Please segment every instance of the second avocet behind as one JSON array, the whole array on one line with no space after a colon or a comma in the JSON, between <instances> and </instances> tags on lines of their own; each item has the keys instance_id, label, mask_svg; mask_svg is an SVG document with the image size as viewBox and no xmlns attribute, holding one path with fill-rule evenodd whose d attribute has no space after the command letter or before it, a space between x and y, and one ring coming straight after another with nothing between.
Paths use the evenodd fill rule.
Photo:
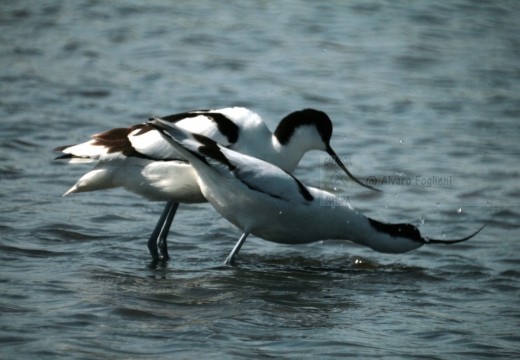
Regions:
<instances>
[{"instance_id":1,"label":"second avocet behind","mask_svg":"<svg viewBox=\"0 0 520 360\"><path fill-rule=\"evenodd\" d=\"M168 201L157 224L148 241L148 247L154 261L160 260L159 250L163 259L168 259L167 236L179 203L197 203L206 201L197 184L194 171L186 159L175 151L159 132L147 123L143 123L126 128L117 128L92 136L92 140L75 145L58 147L54 150L65 153L56 159L67 159L71 162L98 162L95 168L79 179L75 185L64 194L101 190L120 187L154 201ZM288 172L292 172L306 152L312 150L326 151L353 181L365 187L376 190L358 181L347 169L330 145L333 128L331 120L324 112L312 109L307 109L291 113L281 120L274 133L270 131L259 115L245 108L236 107L216 110L199 110L167 116L161 119L190 132L201 134L212 139L227 148L262 159Z\"/></svg>"}]
</instances>

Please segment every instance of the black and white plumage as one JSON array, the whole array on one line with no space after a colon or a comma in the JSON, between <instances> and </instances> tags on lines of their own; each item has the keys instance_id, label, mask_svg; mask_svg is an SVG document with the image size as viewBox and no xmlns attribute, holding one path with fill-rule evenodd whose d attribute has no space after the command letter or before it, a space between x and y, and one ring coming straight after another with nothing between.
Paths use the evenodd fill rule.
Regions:
<instances>
[{"instance_id":1,"label":"black and white plumage","mask_svg":"<svg viewBox=\"0 0 520 360\"><path fill-rule=\"evenodd\" d=\"M179 203L198 203L206 201L197 183L194 170L185 158L173 150L171 146L156 129L145 122L128 128L117 128L92 136L92 140L75 145L58 147L54 150L64 152L58 159L68 159L71 163L84 162L97 162L96 166L81 178L63 196L74 193L108 189L120 187L154 201L167 201L166 206L148 242L148 247L154 260L160 259L159 250L163 258L169 258L166 238ZM310 150L325 150L353 180L365 187L376 190L360 182L350 173L330 146L330 139L332 135L332 122L324 112L308 109L294 112L282 119L275 131L271 132L261 118L256 113L244 108L235 107L216 110L200 110L167 116L163 120L189 132L201 134L230 149L259 158L289 172L294 170L305 153Z\"/></svg>"},{"instance_id":2,"label":"black and white plumage","mask_svg":"<svg viewBox=\"0 0 520 360\"><path fill-rule=\"evenodd\" d=\"M190 161L197 174L197 180L204 196L222 216L242 230L243 234L226 260L226 264L232 264L234 259L248 235L252 234L269 241L287 244L302 244L328 239L343 239L367 246L378 252L389 253L404 253L418 248L426 244L452 244L468 240L480 232L482 228L465 238L454 240L444 240L430 239L423 237L417 227L410 224L386 224L366 217L348 204L344 206L322 206L323 202L335 199L334 195L316 188L306 186L291 174L270 163L231 150L204 136L190 133L172 124L159 119L155 119L148 123L160 130L172 147Z\"/></svg>"}]
</instances>

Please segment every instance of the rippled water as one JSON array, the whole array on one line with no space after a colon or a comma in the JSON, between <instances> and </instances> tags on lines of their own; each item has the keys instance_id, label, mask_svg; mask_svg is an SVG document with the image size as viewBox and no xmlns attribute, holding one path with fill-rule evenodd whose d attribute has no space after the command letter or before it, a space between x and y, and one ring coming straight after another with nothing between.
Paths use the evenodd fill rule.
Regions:
<instances>
[{"instance_id":1,"label":"rippled water","mask_svg":"<svg viewBox=\"0 0 520 360\"><path fill-rule=\"evenodd\" d=\"M0 357L5 358L246 358L333 358L346 356L364 358L517 358L520 354L519 156L520 152L520 6L516 1L485 2L464 0L435 2L383 1L320 2L300 1L275 2L203 1L107 2L91 1L48 1L6 1L0 4L0 111L2 118L0 153ZM171 261L152 267L145 242L163 207L119 190L60 197L90 167L53 162L53 147L84 141L91 135L113 127L133 125L153 116L201 108L216 108L235 105L246 106L260 113L272 128L290 111L312 106L327 112L335 123L334 149L351 163L351 169L359 178L375 180L384 193L375 194L336 178L320 153L308 153L295 174L308 184L332 189L366 214L382 221L410 221L430 237L462 237L487 222L487 229L469 242L449 247L425 247L405 255L384 255L346 242L328 241L302 246L277 245L252 237L245 243L234 269L221 265L240 233L207 205L181 205L170 236Z\"/></svg>"}]
</instances>

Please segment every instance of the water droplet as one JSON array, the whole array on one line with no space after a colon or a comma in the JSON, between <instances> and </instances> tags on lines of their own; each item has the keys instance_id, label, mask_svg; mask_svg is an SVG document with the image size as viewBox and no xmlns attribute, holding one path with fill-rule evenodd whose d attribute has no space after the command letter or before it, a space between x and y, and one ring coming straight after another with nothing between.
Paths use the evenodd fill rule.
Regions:
<instances>
[{"instance_id":1,"label":"water droplet","mask_svg":"<svg viewBox=\"0 0 520 360\"><path fill-rule=\"evenodd\" d=\"M461 214L460 213L462 212L462 208L458 208L457 213Z\"/></svg>"},{"instance_id":2,"label":"water droplet","mask_svg":"<svg viewBox=\"0 0 520 360\"><path fill-rule=\"evenodd\" d=\"M337 187L334 187L333 190L336 191L337 191Z\"/></svg>"},{"instance_id":3,"label":"water droplet","mask_svg":"<svg viewBox=\"0 0 520 360\"><path fill-rule=\"evenodd\" d=\"M279 215L282 215L284 213L281 211L280 210Z\"/></svg>"},{"instance_id":4,"label":"water droplet","mask_svg":"<svg viewBox=\"0 0 520 360\"><path fill-rule=\"evenodd\" d=\"M404 140L403 139L399 139L399 143L402 144L404 143Z\"/></svg>"}]
</instances>

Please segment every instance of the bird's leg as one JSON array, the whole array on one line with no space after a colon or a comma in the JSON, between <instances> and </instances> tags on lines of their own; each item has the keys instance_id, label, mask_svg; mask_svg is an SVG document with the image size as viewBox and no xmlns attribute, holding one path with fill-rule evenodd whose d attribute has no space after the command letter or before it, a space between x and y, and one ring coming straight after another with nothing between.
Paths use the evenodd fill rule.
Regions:
<instances>
[{"instance_id":1,"label":"bird's leg","mask_svg":"<svg viewBox=\"0 0 520 360\"><path fill-rule=\"evenodd\" d=\"M179 204L178 202L169 201L167 204L169 207L168 213L164 224L159 235L158 247L164 261L170 259L168 252L167 245L167 237L172 223L175 215L178 208ZM166 212L166 207L165 210Z\"/></svg>"},{"instance_id":2,"label":"bird's leg","mask_svg":"<svg viewBox=\"0 0 520 360\"><path fill-rule=\"evenodd\" d=\"M166 219L173 202L168 201L166 205L148 241L147 245L150 253L154 262L159 261L160 259L157 247L157 242L160 235Z\"/></svg>"},{"instance_id":3,"label":"bird's leg","mask_svg":"<svg viewBox=\"0 0 520 360\"><path fill-rule=\"evenodd\" d=\"M240 250L247 237L249 234L249 232L244 232L238 241L229 255L226 259L224 263L226 265L234 265L234 260L236 256Z\"/></svg>"}]
</instances>

